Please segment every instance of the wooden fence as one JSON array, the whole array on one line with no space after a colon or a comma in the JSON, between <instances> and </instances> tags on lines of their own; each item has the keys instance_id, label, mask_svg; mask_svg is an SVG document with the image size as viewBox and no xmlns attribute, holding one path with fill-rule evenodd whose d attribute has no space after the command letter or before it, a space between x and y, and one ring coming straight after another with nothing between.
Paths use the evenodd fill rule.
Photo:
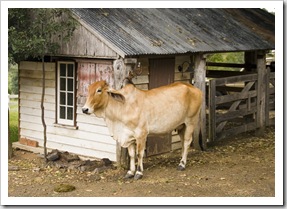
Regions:
<instances>
[{"instance_id":1,"label":"wooden fence","mask_svg":"<svg viewBox=\"0 0 287 209\"><path fill-rule=\"evenodd\" d=\"M270 72L270 71L268 68L267 75L267 80L266 99L266 108L265 112L266 116L266 126L273 125L275 124L275 72Z\"/></svg>"},{"instance_id":2,"label":"wooden fence","mask_svg":"<svg viewBox=\"0 0 287 209\"><path fill-rule=\"evenodd\" d=\"M242 75L211 79L209 82L209 119L208 123L209 131L209 141L220 139L235 135L243 132L255 130L261 126L262 117L265 117L263 126L274 124L274 118L271 113L272 109L274 109L275 97L275 90L274 86L275 74L268 71L267 74L266 91L262 91L258 82L258 74L246 74ZM263 93L265 94L265 112L263 115L261 109L262 102L259 98L259 94ZM218 96L217 92L224 90L227 94Z\"/></svg>"}]
</instances>

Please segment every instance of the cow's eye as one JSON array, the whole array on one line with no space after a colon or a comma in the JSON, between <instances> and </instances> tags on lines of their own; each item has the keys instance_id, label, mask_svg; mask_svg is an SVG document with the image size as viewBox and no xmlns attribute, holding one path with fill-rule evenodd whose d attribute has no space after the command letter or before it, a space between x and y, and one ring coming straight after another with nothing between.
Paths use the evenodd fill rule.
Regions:
<instances>
[{"instance_id":1,"label":"cow's eye","mask_svg":"<svg viewBox=\"0 0 287 209\"><path fill-rule=\"evenodd\" d=\"M98 88L96 92L99 94L102 92L102 89L99 88L99 90Z\"/></svg>"}]
</instances>

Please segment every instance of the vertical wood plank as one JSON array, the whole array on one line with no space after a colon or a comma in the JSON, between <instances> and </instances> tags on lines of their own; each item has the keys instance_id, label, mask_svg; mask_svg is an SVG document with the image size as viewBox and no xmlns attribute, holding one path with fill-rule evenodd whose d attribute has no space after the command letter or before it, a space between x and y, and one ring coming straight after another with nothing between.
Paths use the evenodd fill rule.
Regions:
<instances>
[{"instance_id":1,"label":"vertical wood plank","mask_svg":"<svg viewBox=\"0 0 287 209\"><path fill-rule=\"evenodd\" d=\"M266 77L267 73L266 66L265 52L263 51L258 51L257 58L257 63L258 83L258 89L257 87L258 94L257 99L258 97L257 106L257 127L258 129L256 134L260 136L261 135L264 133L265 129L265 120L266 120L265 116L266 96L266 86L267 88L266 81Z\"/></svg>"},{"instance_id":2,"label":"vertical wood plank","mask_svg":"<svg viewBox=\"0 0 287 209\"><path fill-rule=\"evenodd\" d=\"M195 61L194 80L194 85L202 91L203 97L199 122L199 126L200 128L195 130L193 144L194 148L200 150L202 149L206 149L206 100L205 102L206 85L205 81L206 75L206 60L203 54L202 53L198 53L195 57ZM202 138L200 143L200 132Z\"/></svg>"},{"instance_id":3,"label":"vertical wood plank","mask_svg":"<svg viewBox=\"0 0 287 209\"><path fill-rule=\"evenodd\" d=\"M270 106L269 108L270 104L270 89L269 84L270 86L269 82L270 84L270 68L268 68L266 72L266 101L265 112L266 126L269 126L270 124L269 116Z\"/></svg>"},{"instance_id":4,"label":"vertical wood plank","mask_svg":"<svg viewBox=\"0 0 287 209\"><path fill-rule=\"evenodd\" d=\"M209 81L209 139L210 141L214 141L216 136L216 106L215 102L216 90L216 80L214 79Z\"/></svg>"}]
</instances>

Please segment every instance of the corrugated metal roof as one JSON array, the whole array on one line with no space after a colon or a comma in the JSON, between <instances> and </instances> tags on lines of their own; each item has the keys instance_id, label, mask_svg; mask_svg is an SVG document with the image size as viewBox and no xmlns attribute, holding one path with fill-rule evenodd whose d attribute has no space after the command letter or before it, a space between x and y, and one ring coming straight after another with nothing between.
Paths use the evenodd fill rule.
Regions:
<instances>
[{"instance_id":1,"label":"corrugated metal roof","mask_svg":"<svg viewBox=\"0 0 287 209\"><path fill-rule=\"evenodd\" d=\"M75 14L99 34L101 35L103 39L110 43L127 56L150 54L173 54L193 52L211 52L260 50L275 49L275 16L261 9L226 9L210 8L206 9L186 8L157 9L145 8L137 9L131 8L111 9L107 8L101 9L97 8L89 9L71 9Z\"/></svg>"}]
</instances>

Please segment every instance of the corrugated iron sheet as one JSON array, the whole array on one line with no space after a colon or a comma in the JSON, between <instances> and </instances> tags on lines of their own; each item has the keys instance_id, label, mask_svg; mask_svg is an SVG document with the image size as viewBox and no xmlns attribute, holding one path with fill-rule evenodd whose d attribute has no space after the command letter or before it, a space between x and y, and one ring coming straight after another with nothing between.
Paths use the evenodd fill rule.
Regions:
<instances>
[{"instance_id":1,"label":"corrugated iron sheet","mask_svg":"<svg viewBox=\"0 0 287 209\"><path fill-rule=\"evenodd\" d=\"M139 9L131 8L112 9L106 8L102 9L98 8L88 9L72 9L73 12L83 21L100 34L105 40L109 42L127 56L151 54L173 54L193 52L211 52L234 51L262 50L275 49L275 16L261 9L228 9L210 8L206 9L186 8L159 9L143 8Z\"/></svg>"}]
</instances>

